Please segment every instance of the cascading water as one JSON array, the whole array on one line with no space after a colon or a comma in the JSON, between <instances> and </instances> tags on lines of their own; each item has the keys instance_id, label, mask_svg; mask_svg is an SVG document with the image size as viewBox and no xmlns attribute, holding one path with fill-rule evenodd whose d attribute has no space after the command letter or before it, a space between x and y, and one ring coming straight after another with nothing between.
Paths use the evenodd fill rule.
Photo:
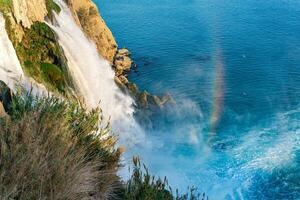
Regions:
<instances>
[{"instance_id":1,"label":"cascading water","mask_svg":"<svg viewBox=\"0 0 300 200\"><path fill-rule=\"evenodd\" d=\"M25 76L17 56L14 48L7 34L5 27L5 20L1 12L0 15L0 68L0 80L4 82L13 90L15 90L16 84L18 85L22 85L25 89L30 90L35 94L40 94L48 93L45 87L42 85L32 80Z\"/></svg>"},{"instance_id":2,"label":"cascading water","mask_svg":"<svg viewBox=\"0 0 300 200\"><path fill-rule=\"evenodd\" d=\"M24 74L18 59L14 48L7 34L5 27L5 20L1 12L0 15L0 45L1 43L0 52L0 80L5 81L3 82L7 83L10 88L14 89L15 85L15 83L19 81L20 79L24 77Z\"/></svg>"},{"instance_id":3,"label":"cascading water","mask_svg":"<svg viewBox=\"0 0 300 200\"><path fill-rule=\"evenodd\" d=\"M120 138L122 143L130 144L139 142L142 138L142 132L133 117L134 110L133 106L134 102L130 96L123 94L114 81L114 73L109 63L98 55L95 44L87 39L84 34L76 24L70 11L66 4L61 0L56 0L62 10L59 15L55 15L56 24L54 25L49 24L58 36L59 43L62 46L68 61L69 70L75 83L76 91L79 97L84 100L85 105L90 109L100 106L104 116L108 121L109 117L112 124L113 130L120 134Z\"/></svg>"}]
</instances>

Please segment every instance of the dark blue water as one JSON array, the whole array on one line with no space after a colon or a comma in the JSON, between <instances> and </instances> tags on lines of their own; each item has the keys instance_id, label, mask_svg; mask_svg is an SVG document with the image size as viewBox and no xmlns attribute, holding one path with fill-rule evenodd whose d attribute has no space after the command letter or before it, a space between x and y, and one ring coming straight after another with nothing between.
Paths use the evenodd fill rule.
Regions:
<instances>
[{"instance_id":1,"label":"dark blue water","mask_svg":"<svg viewBox=\"0 0 300 200\"><path fill-rule=\"evenodd\" d=\"M106 22L111 29L120 47L128 47L139 67L137 72L132 72L129 77L143 89L155 94L171 93L177 102L176 107L167 107L150 114L146 113L140 120L145 129L146 142L130 149L128 154L139 154L154 174L168 176L170 184L183 190L189 185L193 185L208 193L211 199L300 199L300 86L300 0L271 0L267 1L253 0L156 0L95 0Z\"/></svg>"}]
</instances>

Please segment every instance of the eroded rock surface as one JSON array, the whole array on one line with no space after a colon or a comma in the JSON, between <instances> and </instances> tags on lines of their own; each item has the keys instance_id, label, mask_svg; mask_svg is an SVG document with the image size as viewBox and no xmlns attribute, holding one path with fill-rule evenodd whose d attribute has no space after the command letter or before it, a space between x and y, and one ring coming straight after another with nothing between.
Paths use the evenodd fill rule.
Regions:
<instances>
[{"instance_id":1,"label":"eroded rock surface","mask_svg":"<svg viewBox=\"0 0 300 200\"><path fill-rule=\"evenodd\" d=\"M47 9L45 0L13 0L13 14L17 22L17 23L21 23L25 28L30 28L30 27L34 22L39 21L43 21L48 12Z\"/></svg>"},{"instance_id":2,"label":"eroded rock surface","mask_svg":"<svg viewBox=\"0 0 300 200\"><path fill-rule=\"evenodd\" d=\"M76 22L81 28L84 32L88 38L95 42L99 53L106 59L112 63L115 55L117 51L117 44L111 32L105 23L100 14L98 10L96 5L90 0L66 0L67 3L74 17Z\"/></svg>"}]
</instances>

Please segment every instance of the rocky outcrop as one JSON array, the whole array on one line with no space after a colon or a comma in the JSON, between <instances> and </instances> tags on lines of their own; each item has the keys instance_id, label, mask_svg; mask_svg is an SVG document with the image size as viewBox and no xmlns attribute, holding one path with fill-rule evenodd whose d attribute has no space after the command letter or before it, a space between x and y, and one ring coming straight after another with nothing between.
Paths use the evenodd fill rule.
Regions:
<instances>
[{"instance_id":1,"label":"rocky outcrop","mask_svg":"<svg viewBox=\"0 0 300 200\"><path fill-rule=\"evenodd\" d=\"M59 91L60 93L67 94L73 89L72 80L66 69L66 62L64 54L59 45L56 37L52 30L43 21L47 18L53 20L52 11L60 13L60 7L52 0L12 0L11 10L5 14L7 21L6 29L12 41L21 64L26 74L34 79L39 83L43 83L46 87L52 91ZM88 38L96 44L99 54L110 62L115 71L115 81L122 90L131 94L135 99L140 107L146 108L150 105L162 106L171 100L171 96L167 95L160 97L150 94L146 91L140 91L136 84L130 82L127 77L134 63L130 56L130 52L126 49L117 49L117 44L111 32L100 15L98 9L92 0L63 0L67 3L76 22Z\"/></svg>"},{"instance_id":2,"label":"rocky outcrop","mask_svg":"<svg viewBox=\"0 0 300 200\"><path fill-rule=\"evenodd\" d=\"M125 49L119 49L116 54L115 59L114 57L113 67L115 70L115 81L119 87L123 90L127 89L127 90L136 101L138 107L144 109L150 108L150 107L154 106L163 107L165 104L170 103L174 104L175 102L171 96L172 95L166 94L162 96L153 95L149 93L146 91L140 91L138 87L135 83L131 83L127 78L127 75L131 70L132 65L134 64L130 56L131 55L129 51L130 50L123 48Z\"/></svg>"},{"instance_id":3,"label":"rocky outcrop","mask_svg":"<svg viewBox=\"0 0 300 200\"><path fill-rule=\"evenodd\" d=\"M33 23L37 21L43 21L48 12L47 9L45 0L13 0L13 14L17 22L17 23L21 23L23 27L28 28L30 28Z\"/></svg>"},{"instance_id":4,"label":"rocky outcrop","mask_svg":"<svg viewBox=\"0 0 300 200\"><path fill-rule=\"evenodd\" d=\"M10 104L11 104L12 98L12 92L8 86L2 81L0 79L0 105L1 103L0 111L0 115L3 115L7 113L5 112L8 112Z\"/></svg>"},{"instance_id":5,"label":"rocky outcrop","mask_svg":"<svg viewBox=\"0 0 300 200\"><path fill-rule=\"evenodd\" d=\"M0 118L3 118L8 116L6 112L5 111L3 104L0 102Z\"/></svg>"},{"instance_id":6,"label":"rocky outcrop","mask_svg":"<svg viewBox=\"0 0 300 200\"><path fill-rule=\"evenodd\" d=\"M130 54L128 50L126 49L122 49L118 50L114 58L113 66L115 70L116 76L118 77L124 74L125 73L130 72L133 61L132 60L130 57Z\"/></svg>"},{"instance_id":7,"label":"rocky outcrop","mask_svg":"<svg viewBox=\"0 0 300 200\"><path fill-rule=\"evenodd\" d=\"M115 55L117 51L117 44L111 32L100 15L98 10L95 4L90 0L66 0L67 3L74 17L76 22L81 28L84 32L88 38L95 42L99 53L106 59L112 63Z\"/></svg>"}]
</instances>

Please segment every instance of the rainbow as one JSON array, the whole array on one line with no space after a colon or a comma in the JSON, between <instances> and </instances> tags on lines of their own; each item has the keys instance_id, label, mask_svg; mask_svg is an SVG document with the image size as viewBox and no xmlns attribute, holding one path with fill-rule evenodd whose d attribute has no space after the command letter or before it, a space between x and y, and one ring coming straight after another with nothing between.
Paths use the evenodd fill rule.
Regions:
<instances>
[{"instance_id":1,"label":"rainbow","mask_svg":"<svg viewBox=\"0 0 300 200\"><path fill-rule=\"evenodd\" d=\"M223 110L224 96L224 86L225 88L224 81L224 64L223 60L222 51L220 48L216 48L216 52L214 58L215 72L213 86L213 92L212 99L213 97L213 102L211 110L211 114L209 123L209 127L210 139L216 134L217 129L220 118L221 115Z\"/></svg>"}]
</instances>

